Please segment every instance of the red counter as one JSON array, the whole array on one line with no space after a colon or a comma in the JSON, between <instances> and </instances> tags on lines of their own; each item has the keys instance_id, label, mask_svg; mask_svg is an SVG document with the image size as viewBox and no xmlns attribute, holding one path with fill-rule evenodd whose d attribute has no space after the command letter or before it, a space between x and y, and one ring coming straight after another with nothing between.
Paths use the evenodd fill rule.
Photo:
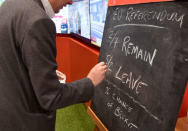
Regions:
<instances>
[{"instance_id":1,"label":"red counter","mask_svg":"<svg viewBox=\"0 0 188 131\"><path fill-rule=\"evenodd\" d=\"M66 82L69 82L77 80L87 76L88 73L93 66L97 63L99 54L99 50L97 50L78 41L70 37L57 37L57 41L56 39L57 45L57 54L58 70L66 74L67 79Z\"/></svg>"},{"instance_id":2,"label":"red counter","mask_svg":"<svg viewBox=\"0 0 188 131\"><path fill-rule=\"evenodd\" d=\"M184 96L183 100L180 111L179 116L179 117L188 116L188 82L187 85Z\"/></svg>"}]
</instances>

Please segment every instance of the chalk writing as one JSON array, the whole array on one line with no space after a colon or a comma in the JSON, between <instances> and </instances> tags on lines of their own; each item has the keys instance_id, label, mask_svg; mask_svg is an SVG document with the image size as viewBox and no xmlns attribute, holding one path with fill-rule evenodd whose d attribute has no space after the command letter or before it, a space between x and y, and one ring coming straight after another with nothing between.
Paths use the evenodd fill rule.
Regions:
<instances>
[{"instance_id":1,"label":"chalk writing","mask_svg":"<svg viewBox=\"0 0 188 131\"><path fill-rule=\"evenodd\" d=\"M182 28L184 18L185 14L179 14L176 12L171 12L171 13L166 10L158 11L158 12L153 10L149 11L150 10L137 10L132 7L131 7L127 10L126 15L126 21L129 21L130 22L134 20L143 21L147 22L148 21L152 20L156 20L160 22L167 21L173 22L175 23L179 23L180 28Z\"/></svg>"},{"instance_id":2,"label":"chalk writing","mask_svg":"<svg viewBox=\"0 0 188 131\"><path fill-rule=\"evenodd\" d=\"M131 37L129 36L125 36L122 47L122 52L124 52L126 56L129 55L135 55L136 59L139 59L146 62L150 62L148 63L152 66L154 58L155 58L157 51L157 49L154 49L153 53L150 53L149 51L139 48L140 47L131 42Z\"/></svg>"},{"instance_id":3,"label":"chalk writing","mask_svg":"<svg viewBox=\"0 0 188 131\"><path fill-rule=\"evenodd\" d=\"M119 96L115 93L112 92L110 87L108 85L106 88L105 94L106 96L110 96L114 102L118 103L119 104L129 113L133 110L133 108ZM110 107L114 106L113 105L113 102L107 102L107 106Z\"/></svg>"},{"instance_id":4,"label":"chalk writing","mask_svg":"<svg viewBox=\"0 0 188 131\"><path fill-rule=\"evenodd\" d=\"M110 88L108 87L106 87L106 89L105 94L107 95L111 94L109 92Z\"/></svg>"},{"instance_id":5,"label":"chalk writing","mask_svg":"<svg viewBox=\"0 0 188 131\"><path fill-rule=\"evenodd\" d=\"M120 43L119 38L117 37L119 33L119 31L118 31L114 34L112 31L109 37L109 39L113 38L112 39L110 43L110 46L113 46L113 48L116 48L118 43ZM111 36L115 35L114 36L114 37Z\"/></svg>"},{"instance_id":6,"label":"chalk writing","mask_svg":"<svg viewBox=\"0 0 188 131\"><path fill-rule=\"evenodd\" d=\"M123 74L121 70L122 70L122 66L119 66L118 70L115 75L115 78L119 80L124 84L127 84L130 89L135 91L136 94L139 94L140 93L139 90L144 87L148 86L148 84L142 81L141 80L141 75L140 75L136 78L133 77L133 73L132 72L128 73L123 72Z\"/></svg>"},{"instance_id":7,"label":"chalk writing","mask_svg":"<svg viewBox=\"0 0 188 131\"><path fill-rule=\"evenodd\" d=\"M112 71L113 61L112 63L113 56L109 55L107 55L106 58L106 64L108 68L107 69L108 71Z\"/></svg>"},{"instance_id":8,"label":"chalk writing","mask_svg":"<svg viewBox=\"0 0 188 131\"><path fill-rule=\"evenodd\" d=\"M117 28L122 27L120 28L128 26L143 27L149 27L163 29L168 29L168 28L160 26L153 25L145 24L122 24L114 26L114 28Z\"/></svg>"},{"instance_id":9,"label":"chalk writing","mask_svg":"<svg viewBox=\"0 0 188 131\"><path fill-rule=\"evenodd\" d=\"M123 115L123 112L120 107L117 107L114 112L114 115L124 122L127 126L129 128L138 128L138 126L130 122L129 123L129 119L125 117L127 116Z\"/></svg>"},{"instance_id":10,"label":"chalk writing","mask_svg":"<svg viewBox=\"0 0 188 131\"><path fill-rule=\"evenodd\" d=\"M118 45L121 46L121 52L124 52L124 55L127 56L134 56L135 58L135 59L143 61L151 65L152 67L153 63L153 62L157 54L158 50L156 49L152 50L154 51L149 51L145 49L140 48L140 47L131 41L131 37L129 36L125 36L123 40L124 41L120 41L120 40L117 36L119 33L119 31L118 31L115 33L112 31L109 36L109 39L111 39L111 41L109 45L110 47L114 48L114 49L118 47ZM107 58L106 58L109 63L107 64L111 64L108 66L111 66L112 63L110 62L112 58L112 57L108 55Z\"/></svg>"},{"instance_id":11,"label":"chalk writing","mask_svg":"<svg viewBox=\"0 0 188 131\"><path fill-rule=\"evenodd\" d=\"M108 102L107 105L107 107L112 108L114 104L113 102Z\"/></svg>"},{"instance_id":12,"label":"chalk writing","mask_svg":"<svg viewBox=\"0 0 188 131\"><path fill-rule=\"evenodd\" d=\"M120 90L118 91L122 93L127 96L128 96L128 99L129 97L132 101L143 109L145 109L143 110L151 116L151 117L160 122L162 121L148 109L147 108L147 107L142 104L138 101L132 96L126 92L125 92L116 85L110 81L106 79L104 80L109 84L113 86L113 88L117 88L115 89Z\"/></svg>"},{"instance_id":13,"label":"chalk writing","mask_svg":"<svg viewBox=\"0 0 188 131\"><path fill-rule=\"evenodd\" d=\"M129 22L134 21L132 20L143 21L145 22L155 20L160 22L167 21L174 23L178 23L180 28L182 28L183 23L185 15L186 14L180 14L176 12L170 12L166 10L157 11L151 10L141 9L143 10L139 9L141 10L137 9L134 9L133 7L131 7L126 10L120 9L121 8L116 8L114 12L113 13L113 20L115 20L120 21L123 17L121 16L125 16L126 17L125 20Z\"/></svg>"},{"instance_id":14,"label":"chalk writing","mask_svg":"<svg viewBox=\"0 0 188 131\"><path fill-rule=\"evenodd\" d=\"M122 17L123 13L123 10L118 8L117 7L113 13L113 20L117 20L120 21Z\"/></svg>"},{"instance_id":15,"label":"chalk writing","mask_svg":"<svg viewBox=\"0 0 188 131\"><path fill-rule=\"evenodd\" d=\"M124 109L128 111L129 113L134 109L124 101L121 99L122 98L117 95L118 94L113 93L112 96L113 100L117 101L123 108L124 106Z\"/></svg>"}]
</instances>

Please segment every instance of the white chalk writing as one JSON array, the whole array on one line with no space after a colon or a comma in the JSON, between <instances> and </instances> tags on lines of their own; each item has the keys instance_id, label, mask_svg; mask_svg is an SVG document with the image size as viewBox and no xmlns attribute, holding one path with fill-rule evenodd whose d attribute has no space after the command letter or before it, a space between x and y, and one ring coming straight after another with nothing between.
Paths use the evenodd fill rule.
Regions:
<instances>
[{"instance_id":1,"label":"white chalk writing","mask_svg":"<svg viewBox=\"0 0 188 131\"><path fill-rule=\"evenodd\" d=\"M109 39L113 38L112 39L110 43L110 47L111 46L113 45L113 48L116 48L118 44L119 42L120 44L119 38L117 37L119 33L119 32L118 30L115 34L112 32L111 33ZM112 37L113 35L114 34L114 37Z\"/></svg>"},{"instance_id":2,"label":"white chalk writing","mask_svg":"<svg viewBox=\"0 0 188 131\"><path fill-rule=\"evenodd\" d=\"M130 113L133 109L132 107L119 96L115 93L113 93L111 92L111 88L107 86L106 89L105 94L106 96L110 96L112 99L113 101L114 99L114 102L119 103L126 111ZM107 106L110 107L114 106L113 105L113 102L108 102L107 101Z\"/></svg>"},{"instance_id":3,"label":"white chalk writing","mask_svg":"<svg viewBox=\"0 0 188 131\"><path fill-rule=\"evenodd\" d=\"M111 94L109 92L110 88L108 87L106 87L106 89L105 94L107 95Z\"/></svg>"},{"instance_id":4,"label":"white chalk writing","mask_svg":"<svg viewBox=\"0 0 188 131\"><path fill-rule=\"evenodd\" d=\"M109 55L107 55L106 58L106 64L108 68L107 67L108 71L112 71L113 61L112 63L113 56Z\"/></svg>"},{"instance_id":5,"label":"white chalk writing","mask_svg":"<svg viewBox=\"0 0 188 131\"><path fill-rule=\"evenodd\" d=\"M107 105L107 107L112 108L114 104L113 102L108 102Z\"/></svg>"},{"instance_id":6,"label":"white chalk writing","mask_svg":"<svg viewBox=\"0 0 188 131\"><path fill-rule=\"evenodd\" d=\"M113 86L113 88L115 88L119 90L119 92L121 92L125 95L129 97L132 101L143 109L144 109L146 113L148 113L151 117L160 122L162 121L156 116L157 115L152 114L152 112L147 109L147 107L142 104L138 101L132 96L126 92L125 92L120 88L116 85L110 81L106 79L104 80L109 84Z\"/></svg>"},{"instance_id":7,"label":"white chalk writing","mask_svg":"<svg viewBox=\"0 0 188 131\"><path fill-rule=\"evenodd\" d=\"M130 113L133 109L133 108L124 101L122 100L120 96L119 96L114 93L112 95L113 100L117 101L122 107Z\"/></svg>"},{"instance_id":8,"label":"white chalk writing","mask_svg":"<svg viewBox=\"0 0 188 131\"><path fill-rule=\"evenodd\" d=\"M119 8L116 8L114 12L113 13L113 20L117 20L120 21L122 17L123 13L123 10Z\"/></svg>"},{"instance_id":9,"label":"white chalk writing","mask_svg":"<svg viewBox=\"0 0 188 131\"><path fill-rule=\"evenodd\" d=\"M123 39L123 41L119 41L121 40L117 37L119 33L119 31L118 31L115 33L111 32L109 38L111 41L109 45L109 46L113 48L117 48L119 44L120 47L121 45L121 52L123 52L125 56L131 56L135 57L135 59L143 61L151 65L152 67L153 63L153 62L156 56L158 51L157 49L153 49L153 51L148 51L147 49L143 49L141 48L137 45L131 41L131 37L129 36L125 36ZM108 55L106 59L107 59L107 61L111 61L112 57ZM110 65L109 64L110 67L112 63L111 62L109 63Z\"/></svg>"},{"instance_id":10,"label":"white chalk writing","mask_svg":"<svg viewBox=\"0 0 188 131\"><path fill-rule=\"evenodd\" d=\"M154 49L153 53L150 53L149 51L139 48L139 46L135 45L132 41L131 43L131 38L130 36L126 36L124 39L124 41L122 47L122 52L124 52L126 56L131 55L135 55L135 58L138 59L142 60L143 61L147 62L152 66L154 58L155 58L157 51L157 49Z\"/></svg>"},{"instance_id":11,"label":"white chalk writing","mask_svg":"<svg viewBox=\"0 0 188 131\"><path fill-rule=\"evenodd\" d=\"M168 29L168 28L160 26L153 25L145 24L122 24L114 26L114 28L117 28L122 27L120 28L128 26L143 27L149 27L163 29Z\"/></svg>"},{"instance_id":12,"label":"white chalk writing","mask_svg":"<svg viewBox=\"0 0 188 131\"><path fill-rule=\"evenodd\" d=\"M141 92L138 90L144 87L148 86L148 84L142 81L141 80L141 75L140 75L136 78L133 77L133 73L132 72L128 73L123 72L123 74L121 70L122 70L122 66L119 66L118 70L115 75L115 78L119 80L124 84L127 84L130 89L135 91L136 94L138 94Z\"/></svg>"},{"instance_id":13,"label":"white chalk writing","mask_svg":"<svg viewBox=\"0 0 188 131\"><path fill-rule=\"evenodd\" d=\"M158 11L159 12L152 10L153 11L145 10L137 10L132 7L131 7L127 10L126 15L126 21L129 21L130 22L134 20L144 21L146 22L152 20L156 20L160 22L167 21L173 22L176 23L180 24L179 25L181 29L182 27L185 14L181 14L181 15L176 12L171 12L171 13L166 10Z\"/></svg>"},{"instance_id":14,"label":"white chalk writing","mask_svg":"<svg viewBox=\"0 0 188 131\"><path fill-rule=\"evenodd\" d=\"M124 122L125 124L126 122L127 127L130 128L138 128L137 125L133 124L134 123L129 122L129 119L125 117L127 116L123 115L123 112L120 107L117 107L114 112L114 115Z\"/></svg>"}]
</instances>

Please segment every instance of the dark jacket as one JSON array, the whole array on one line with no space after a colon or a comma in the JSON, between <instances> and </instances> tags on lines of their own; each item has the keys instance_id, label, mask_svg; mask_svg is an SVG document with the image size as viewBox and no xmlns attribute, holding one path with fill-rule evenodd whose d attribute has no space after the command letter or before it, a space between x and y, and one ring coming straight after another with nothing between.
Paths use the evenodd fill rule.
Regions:
<instances>
[{"instance_id":1,"label":"dark jacket","mask_svg":"<svg viewBox=\"0 0 188 131\"><path fill-rule=\"evenodd\" d=\"M55 110L72 104L88 101L92 97L94 88L92 82L87 78L68 84L60 84L57 77L56 72L57 67L56 60L56 32L54 23L46 14L40 0L6 0L0 8L0 131L53 131L55 126Z\"/></svg>"}]
</instances>

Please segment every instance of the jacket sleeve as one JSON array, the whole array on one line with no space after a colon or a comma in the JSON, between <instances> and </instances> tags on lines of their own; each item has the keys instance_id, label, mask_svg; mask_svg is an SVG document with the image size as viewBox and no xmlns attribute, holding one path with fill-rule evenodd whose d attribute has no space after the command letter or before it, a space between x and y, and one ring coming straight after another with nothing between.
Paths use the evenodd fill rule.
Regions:
<instances>
[{"instance_id":1,"label":"jacket sleeve","mask_svg":"<svg viewBox=\"0 0 188 131\"><path fill-rule=\"evenodd\" d=\"M56 60L56 35L55 26L53 22L49 19L45 18L46 19L41 19L34 22L26 33L23 40L21 48L22 52L22 58L25 64L28 71L31 82L38 101L43 109L50 111L67 106L73 104L88 101L93 95L94 87L90 79L86 78L76 81L71 83L65 84L60 83L56 74L57 65Z\"/></svg>"}]
</instances>

